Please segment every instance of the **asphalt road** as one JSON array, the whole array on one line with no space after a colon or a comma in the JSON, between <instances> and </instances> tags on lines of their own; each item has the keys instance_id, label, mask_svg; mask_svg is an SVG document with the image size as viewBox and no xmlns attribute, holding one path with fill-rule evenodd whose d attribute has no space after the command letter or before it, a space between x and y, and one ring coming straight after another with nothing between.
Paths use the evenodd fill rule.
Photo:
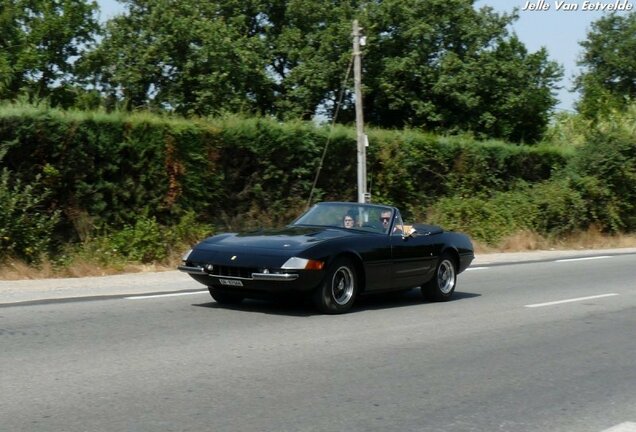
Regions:
<instances>
[{"instance_id":1,"label":"asphalt road","mask_svg":"<svg viewBox=\"0 0 636 432\"><path fill-rule=\"evenodd\" d=\"M481 431L636 431L636 254L572 261L556 261L475 268L461 275L455 300L447 303L426 303L416 290L403 295L362 299L347 316L317 316L309 305L250 301L234 309L218 307L204 291L168 295L75 299L0 305L0 431Z\"/></svg>"}]
</instances>

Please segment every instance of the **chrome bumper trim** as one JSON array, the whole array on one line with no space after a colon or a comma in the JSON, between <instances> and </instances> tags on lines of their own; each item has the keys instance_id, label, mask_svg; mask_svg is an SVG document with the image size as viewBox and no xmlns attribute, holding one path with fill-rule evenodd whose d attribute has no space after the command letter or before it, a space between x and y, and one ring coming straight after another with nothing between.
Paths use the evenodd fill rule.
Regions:
<instances>
[{"instance_id":1,"label":"chrome bumper trim","mask_svg":"<svg viewBox=\"0 0 636 432\"><path fill-rule=\"evenodd\" d=\"M271 281L290 281L298 279L299 274L285 273L252 273L252 280ZM178 270L191 274L202 275L223 279L251 280L247 278L233 276L229 276L210 274L201 267L185 266L182 265L177 267Z\"/></svg>"},{"instance_id":2,"label":"chrome bumper trim","mask_svg":"<svg viewBox=\"0 0 636 432\"><path fill-rule=\"evenodd\" d=\"M209 274L205 272L203 268L199 267L196 267L186 266L181 265L176 268L179 270L187 273L194 274L203 275L207 275Z\"/></svg>"},{"instance_id":3,"label":"chrome bumper trim","mask_svg":"<svg viewBox=\"0 0 636 432\"><path fill-rule=\"evenodd\" d=\"M273 281L291 281L296 279L300 276L298 274L282 273L283 274L271 273L252 273L252 277L254 280Z\"/></svg>"}]
</instances>

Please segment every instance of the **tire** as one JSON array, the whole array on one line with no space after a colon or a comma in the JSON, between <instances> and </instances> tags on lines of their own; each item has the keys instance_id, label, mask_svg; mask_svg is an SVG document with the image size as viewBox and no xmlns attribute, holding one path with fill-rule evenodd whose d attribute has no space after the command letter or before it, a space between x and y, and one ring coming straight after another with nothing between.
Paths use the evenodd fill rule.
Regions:
<instances>
[{"instance_id":1,"label":"tire","mask_svg":"<svg viewBox=\"0 0 636 432\"><path fill-rule=\"evenodd\" d=\"M322 312L328 314L338 314L347 312L352 306L355 300L358 289L358 276L356 272L355 267L351 259L342 257L335 260L328 268L323 281L319 287L313 292L313 301L315 306Z\"/></svg>"},{"instance_id":2,"label":"tire","mask_svg":"<svg viewBox=\"0 0 636 432\"><path fill-rule=\"evenodd\" d=\"M239 304L244 300L244 296L236 293L232 293L220 290L220 289L215 287L209 286L208 288L211 296L216 302L222 305L235 305Z\"/></svg>"},{"instance_id":3,"label":"tire","mask_svg":"<svg viewBox=\"0 0 636 432\"><path fill-rule=\"evenodd\" d=\"M421 291L424 297L429 300L438 302L447 301L452 297L456 286L457 278L457 266L453 257L449 253L444 253L440 258L436 266L435 272L433 277L421 287Z\"/></svg>"}]
</instances>

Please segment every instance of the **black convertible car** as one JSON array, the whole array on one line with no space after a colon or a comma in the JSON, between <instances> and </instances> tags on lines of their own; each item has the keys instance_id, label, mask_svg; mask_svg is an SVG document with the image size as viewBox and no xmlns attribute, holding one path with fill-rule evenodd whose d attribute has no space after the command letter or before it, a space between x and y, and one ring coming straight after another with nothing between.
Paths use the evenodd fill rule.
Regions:
<instances>
[{"instance_id":1,"label":"black convertible car","mask_svg":"<svg viewBox=\"0 0 636 432\"><path fill-rule=\"evenodd\" d=\"M457 275L466 269L475 257L470 239L464 234L446 231L436 226L420 224L404 225L398 208L382 205L337 202L318 203L286 228L248 232L219 234L205 239L184 255L182 264L178 268L209 288L210 294L220 304L231 304L267 293L305 292L311 295L318 309L326 313L343 313L350 309L357 296L362 294L410 289L419 285L425 298L437 301L449 300L455 290Z\"/></svg>"}]
</instances>

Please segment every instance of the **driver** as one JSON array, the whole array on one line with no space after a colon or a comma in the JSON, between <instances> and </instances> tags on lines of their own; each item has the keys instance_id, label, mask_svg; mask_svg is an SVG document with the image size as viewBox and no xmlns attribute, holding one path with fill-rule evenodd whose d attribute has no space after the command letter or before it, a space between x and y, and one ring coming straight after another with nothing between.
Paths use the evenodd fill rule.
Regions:
<instances>
[{"instance_id":1,"label":"driver","mask_svg":"<svg viewBox=\"0 0 636 432\"><path fill-rule=\"evenodd\" d=\"M381 212L380 217L380 221L382 224L383 229L385 233L387 233L390 225L391 219L391 211L389 210L385 210Z\"/></svg>"},{"instance_id":2,"label":"driver","mask_svg":"<svg viewBox=\"0 0 636 432\"><path fill-rule=\"evenodd\" d=\"M389 210L385 210L381 212L380 219L383 229L385 233L389 233L388 232L391 222L391 216L392 212ZM397 222L393 229L392 234L402 234L401 223L400 221L399 226ZM401 218L398 220L401 221Z\"/></svg>"}]
</instances>

